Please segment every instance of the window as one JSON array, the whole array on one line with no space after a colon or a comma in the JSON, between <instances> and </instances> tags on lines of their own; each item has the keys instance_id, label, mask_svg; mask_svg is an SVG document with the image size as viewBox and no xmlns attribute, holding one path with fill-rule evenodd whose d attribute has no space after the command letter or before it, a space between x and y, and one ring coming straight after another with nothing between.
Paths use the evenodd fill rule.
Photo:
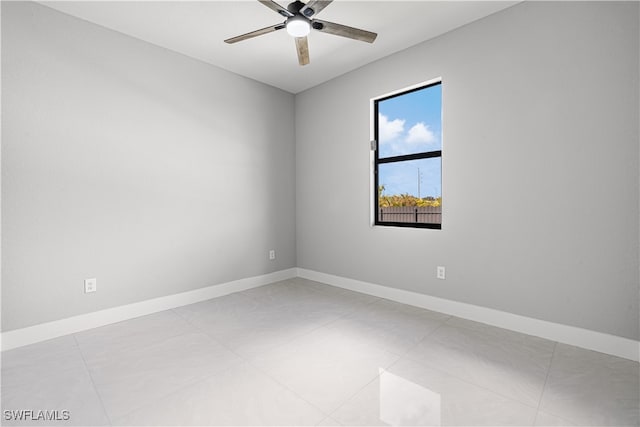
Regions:
<instances>
[{"instance_id":1,"label":"window","mask_svg":"<svg viewBox=\"0 0 640 427\"><path fill-rule=\"evenodd\" d=\"M441 162L442 154L442 129L441 122L442 110L441 81L437 80L373 100L374 141L372 145L373 153L373 216L375 225L441 229L442 220Z\"/></svg>"}]
</instances>

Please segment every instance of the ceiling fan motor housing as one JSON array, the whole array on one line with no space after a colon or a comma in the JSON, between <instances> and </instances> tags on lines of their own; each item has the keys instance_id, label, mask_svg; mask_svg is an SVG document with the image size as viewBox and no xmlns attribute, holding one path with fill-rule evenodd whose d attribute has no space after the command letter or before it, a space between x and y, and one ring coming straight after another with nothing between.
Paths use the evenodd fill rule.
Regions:
<instances>
[{"instance_id":1,"label":"ceiling fan motor housing","mask_svg":"<svg viewBox=\"0 0 640 427\"><path fill-rule=\"evenodd\" d=\"M292 13L297 15L300 14L300 11L305 5L306 4L298 0L297 0L293 2L289 4L288 3L287 10L288 10ZM312 12L306 16L310 16L314 13L311 8L304 12L308 12L309 11Z\"/></svg>"}]
</instances>

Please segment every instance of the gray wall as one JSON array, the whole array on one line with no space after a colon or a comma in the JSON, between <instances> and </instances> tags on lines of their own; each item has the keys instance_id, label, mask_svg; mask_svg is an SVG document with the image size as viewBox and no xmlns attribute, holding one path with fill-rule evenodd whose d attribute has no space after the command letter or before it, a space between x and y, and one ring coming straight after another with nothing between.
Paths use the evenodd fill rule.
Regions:
<instances>
[{"instance_id":1,"label":"gray wall","mask_svg":"<svg viewBox=\"0 0 640 427\"><path fill-rule=\"evenodd\" d=\"M295 219L294 96L282 91L31 3L2 2L2 329L6 331L61 318L266 273L295 266ZM83 279L97 277L98 293L83 295ZM277 249L277 261L268 261L267 250Z\"/></svg>"},{"instance_id":2,"label":"gray wall","mask_svg":"<svg viewBox=\"0 0 640 427\"><path fill-rule=\"evenodd\" d=\"M638 340L639 258L639 28L638 3L532 3L520 4L428 42L413 47L297 95L296 99L297 257L299 267L413 291ZM370 227L369 136L371 98L439 76L443 78L443 230ZM447 281L435 280L436 265L447 266Z\"/></svg>"}]
</instances>

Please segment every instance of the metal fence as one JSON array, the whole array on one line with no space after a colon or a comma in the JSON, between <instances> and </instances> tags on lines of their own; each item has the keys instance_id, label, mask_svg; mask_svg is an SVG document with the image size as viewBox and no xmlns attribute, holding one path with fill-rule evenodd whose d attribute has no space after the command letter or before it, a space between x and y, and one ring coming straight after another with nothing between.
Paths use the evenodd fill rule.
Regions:
<instances>
[{"instance_id":1,"label":"metal fence","mask_svg":"<svg viewBox=\"0 0 640 427\"><path fill-rule=\"evenodd\" d=\"M394 222L417 223L424 223L441 224L442 218L442 206L435 207L429 206L422 207L404 206L402 207L380 207L378 213L378 220L381 222Z\"/></svg>"}]
</instances>

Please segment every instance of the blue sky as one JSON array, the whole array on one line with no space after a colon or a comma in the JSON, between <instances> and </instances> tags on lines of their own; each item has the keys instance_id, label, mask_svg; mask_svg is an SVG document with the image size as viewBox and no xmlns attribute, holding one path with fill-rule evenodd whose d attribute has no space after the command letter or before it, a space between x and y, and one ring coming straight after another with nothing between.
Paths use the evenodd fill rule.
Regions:
<instances>
[{"instance_id":1,"label":"blue sky","mask_svg":"<svg viewBox=\"0 0 640 427\"><path fill-rule=\"evenodd\" d=\"M378 102L378 126L379 154L380 158L426 151L440 150L442 145L441 114L441 84L431 87ZM379 183L385 186L385 195L406 193L420 197L431 196L437 197L441 195L441 181L440 158L433 158L408 162L384 164L379 166Z\"/></svg>"}]
</instances>

